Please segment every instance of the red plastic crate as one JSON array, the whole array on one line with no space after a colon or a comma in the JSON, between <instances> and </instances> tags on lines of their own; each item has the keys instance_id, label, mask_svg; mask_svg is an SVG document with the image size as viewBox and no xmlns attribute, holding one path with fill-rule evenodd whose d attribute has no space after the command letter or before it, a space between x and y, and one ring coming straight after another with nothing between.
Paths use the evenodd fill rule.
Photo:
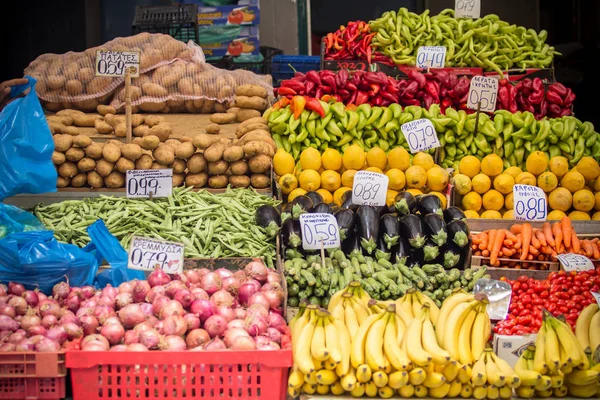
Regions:
<instances>
[{"instance_id":1,"label":"red plastic crate","mask_svg":"<svg viewBox=\"0 0 600 400\"><path fill-rule=\"evenodd\" d=\"M94 352L72 351L67 352L67 367L71 369L73 400L118 399L264 399L272 400L285 399L286 394L288 370L292 365L292 350L270 351L156 352Z\"/></svg>"},{"instance_id":2,"label":"red plastic crate","mask_svg":"<svg viewBox=\"0 0 600 400\"><path fill-rule=\"evenodd\" d=\"M0 399L16 400L21 399L63 399L65 395L65 378L67 373L64 352L56 353L16 352L0 353Z\"/></svg>"}]
</instances>

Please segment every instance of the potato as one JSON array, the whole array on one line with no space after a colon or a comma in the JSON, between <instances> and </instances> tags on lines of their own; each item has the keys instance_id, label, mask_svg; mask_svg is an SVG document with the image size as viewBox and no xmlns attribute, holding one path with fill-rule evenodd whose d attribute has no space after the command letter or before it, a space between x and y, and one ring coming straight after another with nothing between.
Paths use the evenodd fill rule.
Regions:
<instances>
[{"instance_id":1,"label":"potato","mask_svg":"<svg viewBox=\"0 0 600 400\"><path fill-rule=\"evenodd\" d=\"M85 148L89 146L93 143L90 137L86 135L82 134L78 135L73 137L73 145L81 148Z\"/></svg>"},{"instance_id":2,"label":"potato","mask_svg":"<svg viewBox=\"0 0 600 400\"><path fill-rule=\"evenodd\" d=\"M248 162L251 173L257 174L266 173L270 171L271 165L271 159L269 156L262 154L252 157Z\"/></svg>"},{"instance_id":3,"label":"potato","mask_svg":"<svg viewBox=\"0 0 600 400\"><path fill-rule=\"evenodd\" d=\"M65 134L73 136L76 136L80 134L80 132L78 128L74 126L66 126L62 129L62 133Z\"/></svg>"},{"instance_id":4,"label":"potato","mask_svg":"<svg viewBox=\"0 0 600 400\"><path fill-rule=\"evenodd\" d=\"M183 135L185 136L180 137L179 140L179 141L183 143L188 143L186 142L192 143L193 139L192 137Z\"/></svg>"},{"instance_id":5,"label":"potato","mask_svg":"<svg viewBox=\"0 0 600 400\"><path fill-rule=\"evenodd\" d=\"M116 114L116 110L114 107L105 105L98 105L97 107L97 111L100 115L104 116L108 114Z\"/></svg>"},{"instance_id":6,"label":"potato","mask_svg":"<svg viewBox=\"0 0 600 400\"><path fill-rule=\"evenodd\" d=\"M256 110L250 109L240 109L235 115L235 120L238 122L242 122L248 120L252 118L256 118L261 116L261 112Z\"/></svg>"},{"instance_id":7,"label":"potato","mask_svg":"<svg viewBox=\"0 0 600 400\"><path fill-rule=\"evenodd\" d=\"M227 111L227 113L236 114L240 111L240 108L238 107L230 107Z\"/></svg>"},{"instance_id":8,"label":"potato","mask_svg":"<svg viewBox=\"0 0 600 400\"><path fill-rule=\"evenodd\" d=\"M94 70L91 68L83 68L79 71L78 75L79 79L82 83L87 83L91 81L94 78L95 74Z\"/></svg>"},{"instance_id":9,"label":"potato","mask_svg":"<svg viewBox=\"0 0 600 400\"><path fill-rule=\"evenodd\" d=\"M141 145L142 139L141 137L133 137L131 143L139 145Z\"/></svg>"},{"instance_id":10,"label":"potato","mask_svg":"<svg viewBox=\"0 0 600 400\"><path fill-rule=\"evenodd\" d=\"M57 134L59 135L54 135L53 139L54 141L55 151L61 152L65 152L72 146L73 142L73 137L69 135L63 134Z\"/></svg>"},{"instance_id":11,"label":"potato","mask_svg":"<svg viewBox=\"0 0 600 400\"><path fill-rule=\"evenodd\" d=\"M223 155L223 153L227 146L223 144L213 144L204 151L204 156L208 162L215 162L221 159Z\"/></svg>"},{"instance_id":12,"label":"potato","mask_svg":"<svg viewBox=\"0 0 600 400\"><path fill-rule=\"evenodd\" d=\"M217 124L226 124L234 122L235 118L236 118L235 114L227 113L215 113L210 116L210 121Z\"/></svg>"},{"instance_id":13,"label":"potato","mask_svg":"<svg viewBox=\"0 0 600 400\"><path fill-rule=\"evenodd\" d=\"M258 130L250 132L245 135L238 141L238 145L244 145L248 143L256 141L266 143L273 151L277 151L277 146L274 140L268 135L266 131Z\"/></svg>"},{"instance_id":14,"label":"potato","mask_svg":"<svg viewBox=\"0 0 600 400\"><path fill-rule=\"evenodd\" d=\"M165 141L165 144L171 146L175 152L176 148L182 143L177 139L169 139Z\"/></svg>"},{"instance_id":15,"label":"potato","mask_svg":"<svg viewBox=\"0 0 600 400\"><path fill-rule=\"evenodd\" d=\"M75 115L85 116L86 114L78 110L70 109L62 109L56 113L56 116L68 116L72 117Z\"/></svg>"},{"instance_id":16,"label":"potato","mask_svg":"<svg viewBox=\"0 0 600 400\"><path fill-rule=\"evenodd\" d=\"M172 128L170 124L162 123L159 124L154 126L150 128L150 135L154 135L158 137L159 138L161 142L165 142L169 137L172 132Z\"/></svg>"},{"instance_id":17,"label":"potato","mask_svg":"<svg viewBox=\"0 0 600 400\"><path fill-rule=\"evenodd\" d=\"M73 124L73 118L67 115L63 115L61 116L57 115L47 116L47 122L52 122L61 124L67 126L69 126Z\"/></svg>"},{"instance_id":18,"label":"potato","mask_svg":"<svg viewBox=\"0 0 600 400\"><path fill-rule=\"evenodd\" d=\"M135 161L135 169L139 170L146 169L150 169L152 165L153 161L152 156L147 154L143 154L142 156Z\"/></svg>"},{"instance_id":19,"label":"potato","mask_svg":"<svg viewBox=\"0 0 600 400\"><path fill-rule=\"evenodd\" d=\"M132 135L135 137L143 137L150 134L150 128L146 125L140 125L132 129Z\"/></svg>"},{"instance_id":20,"label":"potato","mask_svg":"<svg viewBox=\"0 0 600 400\"><path fill-rule=\"evenodd\" d=\"M239 138L243 137L245 134L254 130L259 130L267 132L271 132L268 126L264 124L260 123L251 123L253 124L248 124L243 126L241 125L236 128L236 136Z\"/></svg>"},{"instance_id":21,"label":"potato","mask_svg":"<svg viewBox=\"0 0 600 400\"><path fill-rule=\"evenodd\" d=\"M135 165L134 161L131 160L124 157L122 157L116 162L115 167L118 171L122 173L126 173L126 171L135 169Z\"/></svg>"},{"instance_id":22,"label":"potato","mask_svg":"<svg viewBox=\"0 0 600 400\"><path fill-rule=\"evenodd\" d=\"M112 163L116 162L121 156L121 151L119 147L118 146L111 143L106 143L108 144L105 144L102 150L102 154L105 160Z\"/></svg>"},{"instance_id":23,"label":"potato","mask_svg":"<svg viewBox=\"0 0 600 400\"><path fill-rule=\"evenodd\" d=\"M251 183L252 187L257 188L268 188L271 182L269 176L262 174L253 174L251 177Z\"/></svg>"},{"instance_id":24,"label":"potato","mask_svg":"<svg viewBox=\"0 0 600 400\"><path fill-rule=\"evenodd\" d=\"M213 175L218 175L225 174L227 171L229 167L229 163L223 160L220 160L216 162L209 162L208 165L208 174L212 176Z\"/></svg>"},{"instance_id":25,"label":"potato","mask_svg":"<svg viewBox=\"0 0 600 400\"><path fill-rule=\"evenodd\" d=\"M57 75L48 75L46 79L46 83L49 89L58 89L62 88L65 84L65 77Z\"/></svg>"},{"instance_id":26,"label":"potato","mask_svg":"<svg viewBox=\"0 0 600 400\"><path fill-rule=\"evenodd\" d=\"M140 114L133 114L131 119L132 121L132 127L134 128L144 124L144 116Z\"/></svg>"},{"instance_id":27,"label":"potato","mask_svg":"<svg viewBox=\"0 0 600 400\"><path fill-rule=\"evenodd\" d=\"M103 144L95 142L93 142L93 143L86 147L85 150L86 156L95 160L102 158L102 156Z\"/></svg>"},{"instance_id":28,"label":"potato","mask_svg":"<svg viewBox=\"0 0 600 400\"><path fill-rule=\"evenodd\" d=\"M191 186L197 188L201 188L206 186L207 181L208 177L206 173L188 173L188 174L185 179L185 185L187 186Z\"/></svg>"},{"instance_id":29,"label":"potato","mask_svg":"<svg viewBox=\"0 0 600 400\"><path fill-rule=\"evenodd\" d=\"M87 182L87 174L82 172L73 177L71 180L71 186L74 187L78 187L76 188L83 187Z\"/></svg>"},{"instance_id":30,"label":"potato","mask_svg":"<svg viewBox=\"0 0 600 400\"><path fill-rule=\"evenodd\" d=\"M61 152L53 151L52 157L52 161L54 165L59 165L63 164L66 160L66 158L65 154Z\"/></svg>"},{"instance_id":31,"label":"potato","mask_svg":"<svg viewBox=\"0 0 600 400\"><path fill-rule=\"evenodd\" d=\"M48 125L50 130L53 135L56 134L63 134L63 130L67 127L66 126L60 123L51 121L48 121Z\"/></svg>"},{"instance_id":32,"label":"potato","mask_svg":"<svg viewBox=\"0 0 600 400\"><path fill-rule=\"evenodd\" d=\"M144 120L144 123L150 127L152 127L161 123L163 123L165 122L165 118L161 116L149 115L150 116L146 116Z\"/></svg>"},{"instance_id":33,"label":"potato","mask_svg":"<svg viewBox=\"0 0 600 400\"><path fill-rule=\"evenodd\" d=\"M168 91L162 86L158 84L149 82L147 82L142 84L142 89L145 95L153 97L165 97L168 95Z\"/></svg>"},{"instance_id":34,"label":"potato","mask_svg":"<svg viewBox=\"0 0 600 400\"><path fill-rule=\"evenodd\" d=\"M106 177L113 171L114 167L114 162L110 162L103 158L103 159L98 160L96 164L96 170L102 177Z\"/></svg>"},{"instance_id":35,"label":"potato","mask_svg":"<svg viewBox=\"0 0 600 400\"><path fill-rule=\"evenodd\" d=\"M257 155L266 155L271 158L274 156L275 152L271 146L267 143L262 141L252 141L242 146L246 157L253 157Z\"/></svg>"},{"instance_id":36,"label":"potato","mask_svg":"<svg viewBox=\"0 0 600 400\"><path fill-rule=\"evenodd\" d=\"M134 161L141 157L142 155L142 149L140 145L132 143L127 143L129 144L124 144L121 148L121 152L122 156L130 160Z\"/></svg>"},{"instance_id":37,"label":"potato","mask_svg":"<svg viewBox=\"0 0 600 400\"><path fill-rule=\"evenodd\" d=\"M138 105L140 109L146 112L159 112L163 111L166 107L165 103L146 102Z\"/></svg>"},{"instance_id":38,"label":"potato","mask_svg":"<svg viewBox=\"0 0 600 400\"><path fill-rule=\"evenodd\" d=\"M217 102L215 105L215 112L218 113L226 113L229 108L229 103L225 102L221 103Z\"/></svg>"},{"instance_id":39,"label":"potato","mask_svg":"<svg viewBox=\"0 0 600 400\"><path fill-rule=\"evenodd\" d=\"M105 183L107 188L119 188L124 186L125 184L125 177L123 173L116 171L112 171L105 179Z\"/></svg>"},{"instance_id":40,"label":"potato","mask_svg":"<svg viewBox=\"0 0 600 400\"><path fill-rule=\"evenodd\" d=\"M173 163L175 158L174 150L169 145L161 144L160 146L153 150L153 156L155 161L163 165L169 165Z\"/></svg>"},{"instance_id":41,"label":"potato","mask_svg":"<svg viewBox=\"0 0 600 400\"><path fill-rule=\"evenodd\" d=\"M259 124L268 125L268 123L266 119L262 117L258 116L260 117L256 117L248 119L240 123L240 126L239 124L238 128L243 127L245 127L252 124Z\"/></svg>"},{"instance_id":42,"label":"potato","mask_svg":"<svg viewBox=\"0 0 600 400\"><path fill-rule=\"evenodd\" d=\"M264 99L268 98L268 92L265 88L261 86L248 84L237 86L237 87L235 92L236 96L246 96L250 97L257 96Z\"/></svg>"},{"instance_id":43,"label":"potato","mask_svg":"<svg viewBox=\"0 0 600 400\"><path fill-rule=\"evenodd\" d=\"M104 115L104 121L112 127L114 128L120 123L126 122L124 116L118 116L114 114L109 114Z\"/></svg>"},{"instance_id":44,"label":"potato","mask_svg":"<svg viewBox=\"0 0 600 400\"><path fill-rule=\"evenodd\" d=\"M214 106L215 102L216 101L212 100L205 99L203 102L200 113L203 114L210 114L214 112Z\"/></svg>"},{"instance_id":45,"label":"potato","mask_svg":"<svg viewBox=\"0 0 600 400\"><path fill-rule=\"evenodd\" d=\"M208 134L199 134L194 137L192 142L194 146L200 149L206 149L212 145L212 144L218 140L217 138Z\"/></svg>"},{"instance_id":46,"label":"potato","mask_svg":"<svg viewBox=\"0 0 600 400\"><path fill-rule=\"evenodd\" d=\"M158 162L154 161L152 164L150 169L166 169L171 167L168 165L166 165L166 166Z\"/></svg>"},{"instance_id":47,"label":"potato","mask_svg":"<svg viewBox=\"0 0 600 400\"><path fill-rule=\"evenodd\" d=\"M67 92L67 93L74 96L78 95L82 93L84 88L82 83L80 81L73 79L66 81L65 88ZM75 186L73 183L72 181L72 185Z\"/></svg>"},{"instance_id":48,"label":"potato","mask_svg":"<svg viewBox=\"0 0 600 400\"><path fill-rule=\"evenodd\" d=\"M237 188L246 188L251 185L250 184L250 179L248 176L242 175L233 175L229 176L229 183L232 187Z\"/></svg>"},{"instance_id":49,"label":"potato","mask_svg":"<svg viewBox=\"0 0 600 400\"><path fill-rule=\"evenodd\" d=\"M112 134L114 129L113 126L110 125L106 122L102 120L99 119L95 121L95 128L98 133L103 134Z\"/></svg>"},{"instance_id":50,"label":"potato","mask_svg":"<svg viewBox=\"0 0 600 400\"><path fill-rule=\"evenodd\" d=\"M227 186L228 182L228 180L227 176L223 175L213 175L215 176L210 176L208 183L210 188L215 188L215 189L219 188L223 188Z\"/></svg>"},{"instance_id":51,"label":"potato","mask_svg":"<svg viewBox=\"0 0 600 400\"><path fill-rule=\"evenodd\" d=\"M59 188L61 188L68 187L70 183L70 179L60 176L58 176L57 179L56 187Z\"/></svg>"},{"instance_id":52,"label":"potato","mask_svg":"<svg viewBox=\"0 0 600 400\"><path fill-rule=\"evenodd\" d=\"M240 161L232 162L230 165L230 172L235 175L243 175L247 174L249 169L247 161L243 160L238 160Z\"/></svg>"},{"instance_id":53,"label":"potato","mask_svg":"<svg viewBox=\"0 0 600 400\"><path fill-rule=\"evenodd\" d=\"M212 123L207 126L206 126L205 130L207 134L219 134L220 130L220 126L218 124Z\"/></svg>"},{"instance_id":54,"label":"potato","mask_svg":"<svg viewBox=\"0 0 600 400\"><path fill-rule=\"evenodd\" d=\"M95 171L91 171L87 173L87 184L91 187L96 189L101 188L104 186L104 180L100 174Z\"/></svg>"},{"instance_id":55,"label":"potato","mask_svg":"<svg viewBox=\"0 0 600 400\"><path fill-rule=\"evenodd\" d=\"M68 161L66 161L58 167L58 174L61 176L65 178L71 179L73 177L79 172L76 165L72 162Z\"/></svg>"},{"instance_id":56,"label":"potato","mask_svg":"<svg viewBox=\"0 0 600 400\"><path fill-rule=\"evenodd\" d=\"M77 164L77 166L80 172L88 172L94 170L96 167L96 162L94 159L87 157L83 157Z\"/></svg>"},{"instance_id":57,"label":"potato","mask_svg":"<svg viewBox=\"0 0 600 400\"><path fill-rule=\"evenodd\" d=\"M173 184L172 182L173 187L177 187L182 186L185 180L186 175L183 173L174 173L173 176Z\"/></svg>"},{"instance_id":58,"label":"potato","mask_svg":"<svg viewBox=\"0 0 600 400\"><path fill-rule=\"evenodd\" d=\"M114 139L112 139L105 142L105 146L107 144L112 144L116 146L120 149L124 144L122 141Z\"/></svg>"},{"instance_id":59,"label":"potato","mask_svg":"<svg viewBox=\"0 0 600 400\"><path fill-rule=\"evenodd\" d=\"M157 136L153 135L148 135L144 137L143 137L140 145L143 149L148 150L152 150L158 147L160 143L160 139Z\"/></svg>"},{"instance_id":60,"label":"potato","mask_svg":"<svg viewBox=\"0 0 600 400\"><path fill-rule=\"evenodd\" d=\"M174 175L176 173L184 173L187 167L186 161L181 159L175 159L172 165Z\"/></svg>"},{"instance_id":61,"label":"potato","mask_svg":"<svg viewBox=\"0 0 600 400\"><path fill-rule=\"evenodd\" d=\"M115 130L115 136L118 137L126 137L127 127L126 129L126 124L125 122L121 122L114 128Z\"/></svg>"},{"instance_id":62,"label":"potato","mask_svg":"<svg viewBox=\"0 0 600 400\"><path fill-rule=\"evenodd\" d=\"M238 161L244 157L244 152L242 147L241 146L233 145L235 146L230 146L225 149L223 153L223 158L225 161L232 162Z\"/></svg>"},{"instance_id":63,"label":"potato","mask_svg":"<svg viewBox=\"0 0 600 400\"><path fill-rule=\"evenodd\" d=\"M251 109L255 110L262 111L266 110L267 106L268 106L267 101L263 98L256 96L252 97L244 96L236 96L234 105L243 109Z\"/></svg>"},{"instance_id":64,"label":"potato","mask_svg":"<svg viewBox=\"0 0 600 400\"><path fill-rule=\"evenodd\" d=\"M206 167L206 161L202 153L196 153L190 157L187 161L187 168L189 173L194 174L199 173L204 171Z\"/></svg>"},{"instance_id":65,"label":"potato","mask_svg":"<svg viewBox=\"0 0 600 400\"><path fill-rule=\"evenodd\" d=\"M82 127L94 127L95 125L95 121L102 118L98 115L78 114L73 113L71 116L73 119L73 123L75 126Z\"/></svg>"},{"instance_id":66,"label":"potato","mask_svg":"<svg viewBox=\"0 0 600 400\"><path fill-rule=\"evenodd\" d=\"M175 156L179 159L187 159L192 156L195 152L196 150L193 144L194 143L188 142L182 143L180 142L175 151Z\"/></svg>"},{"instance_id":67,"label":"potato","mask_svg":"<svg viewBox=\"0 0 600 400\"><path fill-rule=\"evenodd\" d=\"M193 81L189 78L182 78L184 79L180 79L177 85L177 86L179 93L186 95L192 95L194 94Z\"/></svg>"}]
</instances>

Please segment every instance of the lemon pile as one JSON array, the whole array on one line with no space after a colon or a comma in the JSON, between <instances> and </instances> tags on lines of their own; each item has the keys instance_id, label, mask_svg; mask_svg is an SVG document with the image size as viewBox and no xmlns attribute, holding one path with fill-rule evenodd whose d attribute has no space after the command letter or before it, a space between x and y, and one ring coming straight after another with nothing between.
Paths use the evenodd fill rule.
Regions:
<instances>
[{"instance_id":1,"label":"lemon pile","mask_svg":"<svg viewBox=\"0 0 600 400\"><path fill-rule=\"evenodd\" d=\"M545 152L537 151L528 156L524 171L515 166L504 169L502 159L496 154L488 155L480 161L474 156L463 157L453 178L456 193L463 196L461 201L463 209L468 218L498 218L513 219L513 185L520 184L538 186L547 194L549 210L547 220L559 220L566 215L575 220L600 220L600 165L591 157L585 156L570 171L567 158L560 156L549 159Z\"/></svg>"}]
</instances>

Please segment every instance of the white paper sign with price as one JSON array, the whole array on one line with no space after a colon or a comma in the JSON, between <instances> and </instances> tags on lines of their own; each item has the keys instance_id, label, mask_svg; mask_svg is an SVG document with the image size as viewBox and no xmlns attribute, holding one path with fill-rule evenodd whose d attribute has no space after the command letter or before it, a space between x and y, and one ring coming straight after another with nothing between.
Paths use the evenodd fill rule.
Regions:
<instances>
[{"instance_id":1,"label":"white paper sign with price","mask_svg":"<svg viewBox=\"0 0 600 400\"><path fill-rule=\"evenodd\" d=\"M153 197L167 197L172 194L173 170L171 169L157 169L153 170L128 170L126 173L126 197L131 198L150 197L151 192Z\"/></svg>"},{"instance_id":2,"label":"white paper sign with price","mask_svg":"<svg viewBox=\"0 0 600 400\"><path fill-rule=\"evenodd\" d=\"M321 242L323 248L340 248L340 242L339 228L335 215L324 213L305 213L300 215L299 219L301 226L303 250L314 250L321 249Z\"/></svg>"},{"instance_id":3,"label":"white paper sign with price","mask_svg":"<svg viewBox=\"0 0 600 400\"><path fill-rule=\"evenodd\" d=\"M123 77L128 67L130 70L131 77L135 78L139 77L140 52L136 51L129 52L119 51L97 50L96 53L96 76L117 77Z\"/></svg>"},{"instance_id":4,"label":"white paper sign with price","mask_svg":"<svg viewBox=\"0 0 600 400\"><path fill-rule=\"evenodd\" d=\"M471 109L478 110L478 104L481 103L480 110L484 112L491 112L495 111L497 99L498 87L498 79L490 77L474 76L471 80L469 89L467 106Z\"/></svg>"},{"instance_id":5,"label":"white paper sign with price","mask_svg":"<svg viewBox=\"0 0 600 400\"><path fill-rule=\"evenodd\" d=\"M558 259L564 270L568 272L573 271L584 271L593 270L594 268L593 264L589 258L585 256L577 254L570 253L566 254L561 254L557 256Z\"/></svg>"},{"instance_id":6,"label":"white paper sign with price","mask_svg":"<svg viewBox=\"0 0 600 400\"><path fill-rule=\"evenodd\" d=\"M590 292L593 296L598 304L599 306L600 304L600 293L594 292Z\"/></svg>"},{"instance_id":7,"label":"white paper sign with price","mask_svg":"<svg viewBox=\"0 0 600 400\"><path fill-rule=\"evenodd\" d=\"M401 130L409 146L411 153L415 153L428 150L434 148L440 147L441 145L434 127L430 120L424 118L406 123L401 126Z\"/></svg>"},{"instance_id":8,"label":"white paper sign with price","mask_svg":"<svg viewBox=\"0 0 600 400\"><path fill-rule=\"evenodd\" d=\"M444 68L445 64L446 50L447 50L445 46L420 46L418 50L416 62L416 66L419 68Z\"/></svg>"},{"instance_id":9,"label":"white paper sign with price","mask_svg":"<svg viewBox=\"0 0 600 400\"><path fill-rule=\"evenodd\" d=\"M480 0L455 0L455 18L476 18L474 19L480 18L481 10L481 5Z\"/></svg>"},{"instance_id":10,"label":"white paper sign with price","mask_svg":"<svg viewBox=\"0 0 600 400\"><path fill-rule=\"evenodd\" d=\"M547 201L546 196L541 188L533 186L517 184L513 186L514 204L514 216L516 220L537 221L545 221L547 217Z\"/></svg>"},{"instance_id":11,"label":"white paper sign with price","mask_svg":"<svg viewBox=\"0 0 600 400\"><path fill-rule=\"evenodd\" d=\"M374 172L366 171L357 171L354 177L352 192L352 203L358 205L363 205L382 206L386 205L386 198L389 179L386 175Z\"/></svg>"},{"instance_id":12,"label":"white paper sign with price","mask_svg":"<svg viewBox=\"0 0 600 400\"><path fill-rule=\"evenodd\" d=\"M184 255L184 245L181 243L165 241L135 236L133 236L131 242L128 255L128 268L137 270L152 271L157 267L169 274L174 274L183 272Z\"/></svg>"}]
</instances>

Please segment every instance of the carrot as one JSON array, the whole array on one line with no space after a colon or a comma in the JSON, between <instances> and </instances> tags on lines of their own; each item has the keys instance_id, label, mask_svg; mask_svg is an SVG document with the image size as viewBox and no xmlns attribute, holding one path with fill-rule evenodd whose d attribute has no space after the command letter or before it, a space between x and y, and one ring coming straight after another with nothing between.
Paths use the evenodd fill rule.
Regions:
<instances>
[{"instance_id":1,"label":"carrot","mask_svg":"<svg viewBox=\"0 0 600 400\"><path fill-rule=\"evenodd\" d=\"M506 239L507 239L513 242L513 243L517 241L517 236L508 230L506 232Z\"/></svg>"},{"instance_id":2,"label":"carrot","mask_svg":"<svg viewBox=\"0 0 600 400\"><path fill-rule=\"evenodd\" d=\"M512 248L514 243L512 240L506 239L505 239L503 243L507 248ZM507 230L506 232L508 232Z\"/></svg>"},{"instance_id":3,"label":"carrot","mask_svg":"<svg viewBox=\"0 0 600 400\"><path fill-rule=\"evenodd\" d=\"M573 251L575 254L579 254L581 250L581 243L579 239L576 234L575 230L572 229L571 232L571 242Z\"/></svg>"},{"instance_id":4,"label":"carrot","mask_svg":"<svg viewBox=\"0 0 600 400\"><path fill-rule=\"evenodd\" d=\"M502 253L507 257L511 257L516 251L517 250L505 247L502 247Z\"/></svg>"},{"instance_id":5,"label":"carrot","mask_svg":"<svg viewBox=\"0 0 600 400\"><path fill-rule=\"evenodd\" d=\"M532 245L532 246L529 247L529 251L530 255L537 256L541 253L540 252L536 247Z\"/></svg>"},{"instance_id":6,"label":"carrot","mask_svg":"<svg viewBox=\"0 0 600 400\"><path fill-rule=\"evenodd\" d=\"M543 225L542 229L547 242L550 246L555 247L555 243L554 238L552 231L552 227L550 223L551 222L545 222Z\"/></svg>"},{"instance_id":7,"label":"carrot","mask_svg":"<svg viewBox=\"0 0 600 400\"><path fill-rule=\"evenodd\" d=\"M485 257L489 257L490 253L487 249L485 251L484 249L481 253L482 256Z\"/></svg>"},{"instance_id":8,"label":"carrot","mask_svg":"<svg viewBox=\"0 0 600 400\"><path fill-rule=\"evenodd\" d=\"M540 229L536 229L535 231L535 235L537 239L538 239L542 246L547 246L547 241L545 236L542 230Z\"/></svg>"},{"instance_id":9,"label":"carrot","mask_svg":"<svg viewBox=\"0 0 600 400\"><path fill-rule=\"evenodd\" d=\"M516 235L516 234L521 233L522 229L522 225L520 224L515 224L511 226L510 231L512 233Z\"/></svg>"},{"instance_id":10,"label":"carrot","mask_svg":"<svg viewBox=\"0 0 600 400\"><path fill-rule=\"evenodd\" d=\"M563 236L562 232L562 228L560 222L555 222L552 226L552 231L554 235L555 243L555 250L560 253L560 250L562 242L562 236Z\"/></svg>"},{"instance_id":11,"label":"carrot","mask_svg":"<svg viewBox=\"0 0 600 400\"><path fill-rule=\"evenodd\" d=\"M476 245L480 244L483 240L483 234L484 234L483 232L477 235L474 235L472 238L472 242L475 246Z\"/></svg>"},{"instance_id":12,"label":"carrot","mask_svg":"<svg viewBox=\"0 0 600 400\"><path fill-rule=\"evenodd\" d=\"M498 257L498 253L501 251L504 240L505 234L505 229L499 229L496 234L490 254L490 262L493 264L497 263L496 262Z\"/></svg>"},{"instance_id":13,"label":"carrot","mask_svg":"<svg viewBox=\"0 0 600 400\"><path fill-rule=\"evenodd\" d=\"M493 229L489 231L489 239L487 249L490 253L491 252L494 244L495 243L495 239L498 233L498 230L494 229Z\"/></svg>"},{"instance_id":14,"label":"carrot","mask_svg":"<svg viewBox=\"0 0 600 400\"><path fill-rule=\"evenodd\" d=\"M586 256L589 258L592 258L594 254L594 247L593 243L589 240L582 240L581 243L582 246Z\"/></svg>"},{"instance_id":15,"label":"carrot","mask_svg":"<svg viewBox=\"0 0 600 400\"><path fill-rule=\"evenodd\" d=\"M473 256L481 256L481 251L478 250L473 252Z\"/></svg>"},{"instance_id":16,"label":"carrot","mask_svg":"<svg viewBox=\"0 0 600 400\"><path fill-rule=\"evenodd\" d=\"M484 233L486 234L482 236L482 242L478 245L479 249L482 250L487 249L489 238L489 233Z\"/></svg>"},{"instance_id":17,"label":"carrot","mask_svg":"<svg viewBox=\"0 0 600 400\"><path fill-rule=\"evenodd\" d=\"M534 256L531 254L530 254L527 256L527 260L532 261L534 260Z\"/></svg>"},{"instance_id":18,"label":"carrot","mask_svg":"<svg viewBox=\"0 0 600 400\"><path fill-rule=\"evenodd\" d=\"M600 259L600 248L598 246L594 245L593 248L594 253L593 254L593 258L596 259Z\"/></svg>"},{"instance_id":19,"label":"carrot","mask_svg":"<svg viewBox=\"0 0 600 400\"><path fill-rule=\"evenodd\" d=\"M525 222L522 226L522 251L520 259L523 260L527 259L528 255L529 255L531 242L532 238L532 228L531 224Z\"/></svg>"},{"instance_id":20,"label":"carrot","mask_svg":"<svg viewBox=\"0 0 600 400\"><path fill-rule=\"evenodd\" d=\"M538 249L542 246L541 245L540 241L536 238L535 234L532 234L531 243L531 245L537 249Z\"/></svg>"},{"instance_id":21,"label":"carrot","mask_svg":"<svg viewBox=\"0 0 600 400\"><path fill-rule=\"evenodd\" d=\"M519 234L517 236L516 234L517 241L516 239L514 246L512 246L516 249L520 249L522 246L522 236L523 235Z\"/></svg>"},{"instance_id":22,"label":"carrot","mask_svg":"<svg viewBox=\"0 0 600 400\"><path fill-rule=\"evenodd\" d=\"M573 234L572 232L573 230L570 218L566 217L563 217L560 222L562 227L563 239L566 248L571 247L572 236Z\"/></svg>"}]
</instances>

